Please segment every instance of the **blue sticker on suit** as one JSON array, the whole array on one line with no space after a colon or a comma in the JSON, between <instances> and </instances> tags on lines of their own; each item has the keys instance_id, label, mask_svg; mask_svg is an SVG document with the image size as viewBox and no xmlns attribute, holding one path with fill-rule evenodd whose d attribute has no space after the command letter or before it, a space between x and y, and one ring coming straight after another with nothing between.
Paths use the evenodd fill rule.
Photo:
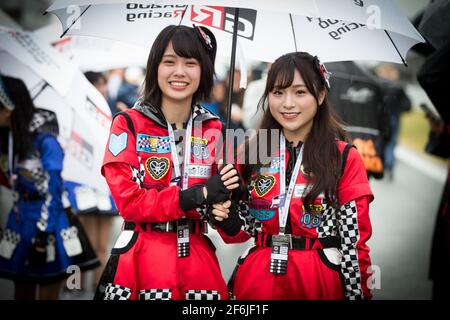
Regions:
<instances>
[{"instance_id":1,"label":"blue sticker on suit","mask_svg":"<svg viewBox=\"0 0 450 320\"><path fill-rule=\"evenodd\" d=\"M150 153L166 153L170 152L170 138L167 136L152 136L145 134L138 133L137 137L137 141L136 150L138 151Z\"/></svg>"},{"instance_id":2,"label":"blue sticker on suit","mask_svg":"<svg viewBox=\"0 0 450 320\"><path fill-rule=\"evenodd\" d=\"M109 151L115 156L116 156L126 149L127 145L128 135L125 131L119 135L112 133L110 137L109 146Z\"/></svg>"}]
</instances>

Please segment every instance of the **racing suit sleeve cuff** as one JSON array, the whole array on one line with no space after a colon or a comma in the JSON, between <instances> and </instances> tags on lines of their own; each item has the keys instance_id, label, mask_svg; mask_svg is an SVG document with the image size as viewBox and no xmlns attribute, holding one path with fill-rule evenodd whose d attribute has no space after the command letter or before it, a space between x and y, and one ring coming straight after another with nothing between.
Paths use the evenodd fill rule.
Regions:
<instances>
[{"instance_id":1,"label":"racing suit sleeve cuff","mask_svg":"<svg viewBox=\"0 0 450 320\"><path fill-rule=\"evenodd\" d=\"M181 209L185 212L187 212L190 210L201 207L205 202L205 198L203 194L203 185L199 185L191 187L185 190L181 190L179 193L179 200Z\"/></svg>"}]
</instances>

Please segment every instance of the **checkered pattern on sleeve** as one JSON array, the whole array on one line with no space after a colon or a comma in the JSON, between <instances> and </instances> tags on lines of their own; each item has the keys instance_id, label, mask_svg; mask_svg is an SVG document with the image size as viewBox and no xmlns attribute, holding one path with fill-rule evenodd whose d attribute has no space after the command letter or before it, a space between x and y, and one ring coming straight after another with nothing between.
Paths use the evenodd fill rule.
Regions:
<instances>
[{"instance_id":1,"label":"checkered pattern on sleeve","mask_svg":"<svg viewBox=\"0 0 450 320\"><path fill-rule=\"evenodd\" d=\"M322 215L322 220L320 224L317 228L316 230L318 235L318 238L324 238L330 236L337 236L338 232L338 219L337 217L338 211L333 208L333 207L329 205L323 200L324 211L323 211Z\"/></svg>"},{"instance_id":2,"label":"checkered pattern on sleeve","mask_svg":"<svg viewBox=\"0 0 450 320\"><path fill-rule=\"evenodd\" d=\"M214 290L187 290L186 293L185 299L188 300L220 300L221 297L219 292Z\"/></svg>"},{"instance_id":3,"label":"checkered pattern on sleeve","mask_svg":"<svg viewBox=\"0 0 450 320\"><path fill-rule=\"evenodd\" d=\"M362 299L363 297L361 282L361 276L356 245L359 238L359 231L357 217L357 209L355 201L352 201L345 204L340 208L339 217L339 233L341 240L341 250L343 255L341 265L342 273L344 277L344 281L346 293L346 298L351 300Z\"/></svg>"},{"instance_id":4,"label":"checkered pattern on sleeve","mask_svg":"<svg viewBox=\"0 0 450 320\"><path fill-rule=\"evenodd\" d=\"M30 173L34 182L34 184L38 192L42 195L46 194L48 190L48 187L49 177L48 173L43 170L43 168L34 168L30 170Z\"/></svg>"},{"instance_id":5,"label":"checkered pattern on sleeve","mask_svg":"<svg viewBox=\"0 0 450 320\"><path fill-rule=\"evenodd\" d=\"M105 289L105 293L104 300L129 300L131 295L131 289L127 288L126 287L111 283L108 283L108 284Z\"/></svg>"},{"instance_id":6,"label":"checkered pattern on sleeve","mask_svg":"<svg viewBox=\"0 0 450 320\"><path fill-rule=\"evenodd\" d=\"M256 231L256 226L257 222L255 217L252 216L249 212L249 208L247 203L241 200L240 200L238 204L238 211L239 217L242 221L242 225L241 229L248 234L252 236L254 236L257 230Z\"/></svg>"},{"instance_id":7,"label":"checkered pattern on sleeve","mask_svg":"<svg viewBox=\"0 0 450 320\"><path fill-rule=\"evenodd\" d=\"M144 181L145 175L145 167L143 163L141 161L141 157L138 156L138 161L140 165L139 169L136 168L130 165L130 166L132 173L132 181L137 183L140 187Z\"/></svg>"},{"instance_id":8,"label":"checkered pattern on sleeve","mask_svg":"<svg viewBox=\"0 0 450 320\"><path fill-rule=\"evenodd\" d=\"M170 289L151 289L147 290L140 290L138 294L138 300L171 300L172 298L172 290Z\"/></svg>"}]
</instances>

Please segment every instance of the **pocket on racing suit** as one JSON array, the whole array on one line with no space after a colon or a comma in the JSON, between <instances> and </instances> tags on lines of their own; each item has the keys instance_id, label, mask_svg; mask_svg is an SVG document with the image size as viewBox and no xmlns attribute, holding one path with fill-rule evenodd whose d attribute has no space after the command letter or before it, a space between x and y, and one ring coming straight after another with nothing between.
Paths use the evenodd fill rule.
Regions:
<instances>
[{"instance_id":1,"label":"pocket on racing suit","mask_svg":"<svg viewBox=\"0 0 450 320\"><path fill-rule=\"evenodd\" d=\"M326 248L321 250L317 250L320 259L325 266L334 271L340 272L341 267L342 254L341 251L337 248Z\"/></svg>"},{"instance_id":2,"label":"pocket on racing suit","mask_svg":"<svg viewBox=\"0 0 450 320\"><path fill-rule=\"evenodd\" d=\"M131 289L129 288L121 287L114 284L114 280L119 263L121 255L126 253L132 249L138 240L139 231L129 230L124 229L121 233L111 251L111 253L101 277L93 300L107 300L114 299L119 300L128 299L131 294ZM117 295L116 292L121 292L121 295Z\"/></svg>"},{"instance_id":3,"label":"pocket on racing suit","mask_svg":"<svg viewBox=\"0 0 450 320\"><path fill-rule=\"evenodd\" d=\"M139 235L139 231L129 230L123 230L116 241L116 242L111 251L111 254L123 254L129 251L136 243Z\"/></svg>"},{"instance_id":4,"label":"pocket on racing suit","mask_svg":"<svg viewBox=\"0 0 450 320\"><path fill-rule=\"evenodd\" d=\"M233 293L234 291L234 284L237 272L239 268L244 262L248 255L257 249L257 246L253 246L248 248L238 259L236 265L230 278L227 284L228 291L230 300L235 300L235 297Z\"/></svg>"}]
</instances>

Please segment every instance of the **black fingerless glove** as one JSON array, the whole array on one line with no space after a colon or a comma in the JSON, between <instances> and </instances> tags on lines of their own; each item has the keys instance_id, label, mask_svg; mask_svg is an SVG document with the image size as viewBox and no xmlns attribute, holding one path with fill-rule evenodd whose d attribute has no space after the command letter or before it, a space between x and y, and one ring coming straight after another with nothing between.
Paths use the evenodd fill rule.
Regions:
<instances>
[{"instance_id":1,"label":"black fingerless glove","mask_svg":"<svg viewBox=\"0 0 450 320\"><path fill-rule=\"evenodd\" d=\"M216 175L208 179L208 180L205 185L205 186L207 190L207 195L206 202L209 204L219 203L228 200L232 191L228 190L221 179L221 175L220 174L216 174Z\"/></svg>"},{"instance_id":2,"label":"black fingerless glove","mask_svg":"<svg viewBox=\"0 0 450 320\"><path fill-rule=\"evenodd\" d=\"M210 204L219 203L224 201L229 200L231 192L232 191L228 190L221 179L222 176L219 173L209 178L204 186L207 190L207 196L205 200L203 193L203 185L194 186L185 190L181 190L179 194L179 198L180 204L181 209L186 212L193 209L198 208L205 204Z\"/></svg>"},{"instance_id":3,"label":"black fingerless glove","mask_svg":"<svg viewBox=\"0 0 450 320\"><path fill-rule=\"evenodd\" d=\"M228 218L221 221L216 220L214 215L212 214L213 206L209 207L208 212L208 222L215 227L219 228L223 231L229 236L234 236L238 234L243 224L242 220L239 217L238 206L235 201L231 201L231 205L229 211Z\"/></svg>"},{"instance_id":4,"label":"black fingerless glove","mask_svg":"<svg viewBox=\"0 0 450 320\"><path fill-rule=\"evenodd\" d=\"M42 267L46 264L47 258L47 253L46 249L47 245L48 233L41 231L39 231L35 238L34 237L33 242L29 252L29 261L30 265L36 268Z\"/></svg>"},{"instance_id":5,"label":"black fingerless glove","mask_svg":"<svg viewBox=\"0 0 450 320\"><path fill-rule=\"evenodd\" d=\"M187 212L190 210L201 207L205 202L205 198L203 192L203 185L196 185L185 190L181 190L179 194L179 200L181 209L185 212Z\"/></svg>"}]
</instances>

